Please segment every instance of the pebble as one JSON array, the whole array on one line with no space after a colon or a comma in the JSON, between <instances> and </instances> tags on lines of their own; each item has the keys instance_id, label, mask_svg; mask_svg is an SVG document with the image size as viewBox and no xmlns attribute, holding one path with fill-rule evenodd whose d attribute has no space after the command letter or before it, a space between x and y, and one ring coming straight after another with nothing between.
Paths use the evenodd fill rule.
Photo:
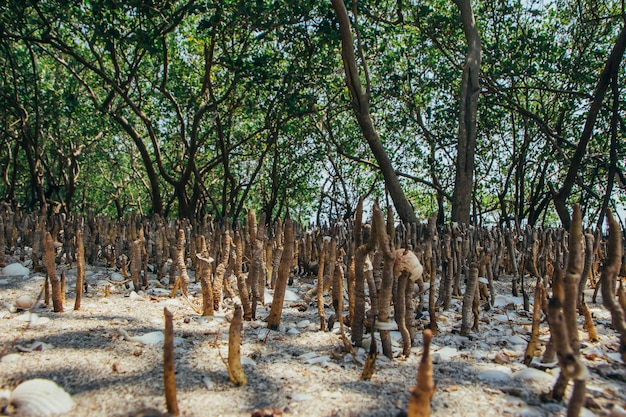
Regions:
<instances>
[{"instance_id":1,"label":"pebble","mask_svg":"<svg viewBox=\"0 0 626 417\"><path fill-rule=\"evenodd\" d=\"M511 370L507 367L498 365L491 368L482 371L477 374L478 379L482 381L496 383L505 383L511 381Z\"/></svg>"},{"instance_id":2,"label":"pebble","mask_svg":"<svg viewBox=\"0 0 626 417\"><path fill-rule=\"evenodd\" d=\"M0 358L0 362L7 363L12 362L16 362L20 360L21 359L21 355L16 353L11 353L6 355L5 355Z\"/></svg>"},{"instance_id":3,"label":"pebble","mask_svg":"<svg viewBox=\"0 0 626 417\"><path fill-rule=\"evenodd\" d=\"M552 384L555 380L555 376L534 368L526 368L512 374L514 379L523 381L527 383L547 383Z\"/></svg>"},{"instance_id":4,"label":"pebble","mask_svg":"<svg viewBox=\"0 0 626 417\"><path fill-rule=\"evenodd\" d=\"M311 323L311 321L309 320L301 320L303 321L299 321L296 325L296 327L300 328L304 328L308 327Z\"/></svg>"},{"instance_id":5,"label":"pebble","mask_svg":"<svg viewBox=\"0 0 626 417\"><path fill-rule=\"evenodd\" d=\"M12 263L14 264L10 264L3 268L2 273L1 275L8 276L15 276L28 277L30 272L28 268L19 263Z\"/></svg>"},{"instance_id":6,"label":"pebble","mask_svg":"<svg viewBox=\"0 0 626 417\"><path fill-rule=\"evenodd\" d=\"M308 394L298 393L291 395L291 399L294 401L309 401L313 399L313 396L312 396Z\"/></svg>"},{"instance_id":7,"label":"pebble","mask_svg":"<svg viewBox=\"0 0 626 417\"><path fill-rule=\"evenodd\" d=\"M434 356L437 355L439 356L440 360L444 361L448 361L455 357L461 356L460 355L460 353L456 348L447 346L442 348L438 351L434 353L433 357L433 363L440 363L438 362L434 362L435 359Z\"/></svg>"},{"instance_id":8,"label":"pebble","mask_svg":"<svg viewBox=\"0 0 626 417\"><path fill-rule=\"evenodd\" d=\"M535 407L531 407L525 406L527 407L523 407L517 412L517 416L522 417L542 417L546 414L545 413L544 411Z\"/></svg>"},{"instance_id":9,"label":"pebble","mask_svg":"<svg viewBox=\"0 0 626 417\"><path fill-rule=\"evenodd\" d=\"M27 295L23 295L19 297L18 297L15 302L15 307L19 309L26 310L30 309L33 305L35 301L31 296Z\"/></svg>"}]
</instances>

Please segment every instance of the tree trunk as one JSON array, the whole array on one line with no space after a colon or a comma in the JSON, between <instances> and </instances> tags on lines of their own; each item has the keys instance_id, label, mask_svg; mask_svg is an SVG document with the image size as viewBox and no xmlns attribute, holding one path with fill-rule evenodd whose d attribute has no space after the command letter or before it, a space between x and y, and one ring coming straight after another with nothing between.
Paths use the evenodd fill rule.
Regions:
<instances>
[{"instance_id":1,"label":"tree trunk","mask_svg":"<svg viewBox=\"0 0 626 417\"><path fill-rule=\"evenodd\" d=\"M456 166L455 185L452 197L452 221L469 224L473 186L474 158L477 132L476 127L478 100L480 93L479 75L481 62L481 41L471 5L471 0L453 0L460 11L468 47L465 66L463 71L461 91L459 122Z\"/></svg>"},{"instance_id":2,"label":"tree trunk","mask_svg":"<svg viewBox=\"0 0 626 417\"><path fill-rule=\"evenodd\" d=\"M565 179L561 187L553 196L553 201L557 212L565 229L569 229L570 221L569 212L567 208L567 200L576 181L577 176L582 164L586 149L592 135L596 119L603 102L605 94L610 84L611 78L616 77L618 73L621 61L625 51L626 45L626 25L623 26L604 68L600 75L596 89L582 133L574 154L570 161L570 165Z\"/></svg>"},{"instance_id":3,"label":"tree trunk","mask_svg":"<svg viewBox=\"0 0 626 417\"><path fill-rule=\"evenodd\" d=\"M363 91L357 66L349 17L343 0L331 0L337 14L342 42L342 58L346 75L346 83L351 95L352 106L363 135L377 161L384 179L386 187L392 199L399 217L405 223L417 223L417 218L412 206L405 196L395 171L378 135L370 115L369 108L370 104L369 100L370 96L369 85L365 92Z\"/></svg>"}]
</instances>

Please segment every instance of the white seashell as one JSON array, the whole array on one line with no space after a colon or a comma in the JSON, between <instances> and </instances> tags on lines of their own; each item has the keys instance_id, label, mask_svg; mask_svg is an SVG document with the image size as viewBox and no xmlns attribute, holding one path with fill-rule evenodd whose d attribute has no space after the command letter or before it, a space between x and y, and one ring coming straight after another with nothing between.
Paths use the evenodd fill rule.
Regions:
<instances>
[{"instance_id":1,"label":"white seashell","mask_svg":"<svg viewBox=\"0 0 626 417\"><path fill-rule=\"evenodd\" d=\"M9 276L19 276L23 277L25 276L29 276L29 269L21 264L19 263L12 263L3 268L2 273L0 275Z\"/></svg>"},{"instance_id":2,"label":"white seashell","mask_svg":"<svg viewBox=\"0 0 626 417\"><path fill-rule=\"evenodd\" d=\"M130 336L124 329L118 329L119 333L127 340L134 342L140 343L146 345L153 345L163 343L164 339L164 335L162 331L158 331L147 333L141 336L135 337Z\"/></svg>"},{"instance_id":3,"label":"white seashell","mask_svg":"<svg viewBox=\"0 0 626 417\"><path fill-rule=\"evenodd\" d=\"M200 253L196 253L196 257L199 259L204 261L210 263L214 262L214 258L210 257L207 258L203 257L202 257Z\"/></svg>"},{"instance_id":4,"label":"white seashell","mask_svg":"<svg viewBox=\"0 0 626 417\"><path fill-rule=\"evenodd\" d=\"M34 417L47 417L69 412L75 405L70 395L53 381L44 379L35 379L26 381L16 387L11 394L10 402L16 407L20 415L26 415Z\"/></svg>"},{"instance_id":5,"label":"white seashell","mask_svg":"<svg viewBox=\"0 0 626 417\"><path fill-rule=\"evenodd\" d=\"M252 359L248 357L242 356L240 358L242 366L249 365L255 367L257 366L256 362Z\"/></svg>"},{"instance_id":6,"label":"white seashell","mask_svg":"<svg viewBox=\"0 0 626 417\"><path fill-rule=\"evenodd\" d=\"M33 305L35 301L31 296L27 295L23 295L19 297L18 297L15 302L15 307L19 309L26 310L30 309Z\"/></svg>"},{"instance_id":7,"label":"white seashell","mask_svg":"<svg viewBox=\"0 0 626 417\"><path fill-rule=\"evenodd\" d=\"M414 282L418 281L422 276L423 271L423 267L417 257L412 251L403 249L399 249L395 251L394 275L397 277L403 272L409 272L410 274L409 279Z\"/></svg>"}]
</instances>

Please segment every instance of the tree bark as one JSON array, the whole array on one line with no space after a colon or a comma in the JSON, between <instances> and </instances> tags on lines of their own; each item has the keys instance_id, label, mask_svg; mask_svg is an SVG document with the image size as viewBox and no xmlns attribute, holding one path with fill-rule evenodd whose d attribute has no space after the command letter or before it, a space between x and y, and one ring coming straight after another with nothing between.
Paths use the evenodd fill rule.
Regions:
<instances>
[{"instance_id":1,"label":"tree bark","mask_svg":"<svg viewBox=\"0 0 626 417\"><path fill-rule=\"evenodd\" d=\"M463 71L461 91L456 165L455 185L452 197L452 221L469 224L473 187L474 159L477 131L476 124L480 86L479 77L481 61L481 41L471 4L471 0L453 0L460 11L468 47L465 66Z\"/></svg>"},{"instance_id":2,"label":"tree bark","mask_svg":"<svg viewBox=\"0 0 626 417\"><path fill-rule=\"evenodd\" d=\"M362 133L379 165L387 189L393 201L396 210L401 220L406 223L414 223L418 221L412 206L406 197L393 167L373 123L369 109L370 105L370 93L369 84L365 92L363 90L356 61L350 22L346 8L343 0L331 0L337 14L342 45L342 57L346 78L346 83L351 95L351 102Z\"/></svg>"}]
</instances>

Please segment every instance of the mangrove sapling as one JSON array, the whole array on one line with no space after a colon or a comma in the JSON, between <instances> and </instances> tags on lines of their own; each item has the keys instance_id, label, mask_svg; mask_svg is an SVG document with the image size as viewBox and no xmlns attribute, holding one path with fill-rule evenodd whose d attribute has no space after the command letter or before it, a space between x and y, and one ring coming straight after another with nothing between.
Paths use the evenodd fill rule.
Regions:
<instances>
[{"instance_id":1,"label":"mangrove sapling","mask_svg":"<svg viewBox=\"0 0 626 417\"><path fill-rule=\"evenodd\" d=\"M173 314L166 308L164 308L165 321L164 334L163 357L163 373L165 393L166 403L167 409L169 414L176 416L180 414L177 400L177 396L175 374L174 338L173 321Z\"/></svg>"},{"instance_id":2,"label":"mangrove sapling","mask_svg":"<svg viewBox=\"0 0 626 417\"><path fill-rule=\"evenodd\" d=\"M544 292L545 292L544 288L541 282L537 281L535 288L532 321L531 330L531 334L525 353L524 364L529 367L535 355L539 341L539 332L541 317L543 299L545 296Z\"/></svg>"},{"instance_id":3,"label":"mangrove sapling","mask_svg":"<svg viewBox=\"0 0 626 417\"><path fill-rule=\"evenodd\" d=\"M284 250L283 237L283 228L281 218L277 218L276 227L272 252L271 263L270 288L275 288L276 280L278 275L278 271L281 257Z\"/></svg>"},{"instance_id":4,"label":"mangrove sapling","mask_svg":"<svg viewBox=\"0 0 626 417\"><path fill-rule=\"evenodd\" d=\"M252 320L252 311L250 303L248 288L245 276L243 272L243 263L244 243L239 228L236 229L234 242L235 248L234 273L237 280L237 285L239 293L239 297L242 303L243 315L244 320L248 321Z\"/></svg>"},{"instance_id":5,"label":"mangrove sapling","mask_svg":"<svg viewBox=\"0 0 626 417\"><path fill-rule=\"evenodd\" d=\"M579 312L584 318L583 330L585 330L588 334L588 338L591 342L595 342L599 341L596 331L592 315L590 310L587 304L583 301L579 308Z\"/></svg>"},{"instance_id":6,"label":"mangrove sapling","mask_svg":"<svg viewBox=\"0 0 626 417\"><path fill-rule=\"evenodd\" d=\"M260 261L258 278L259 300L260 304L265 306L265 289L268 283L267 266L266 268L267 261L265 257L265 249L267 238L266 217L266 213L262 211L257 227L256 240L257 238L256 247L254 247L254 252Z\"/></svg>"},{"instance_id":7,"label":"mangrove sapling","mask_svg":"<svg viewBox=\"0 0 626 417\"><path fill-rule=\"evenodd\" d=\"M378 352L377 343L375 336L375 330L376 314L373 314L371 320L370 333L370 337L371 337L368 355L365 362L361 375L360 379L364 381L370 381L373 376L375 372L376 364L376 360Z\"/></svg>"},{"instance_id":8,"label":"mangrove sapling","mask_svg":"<svg viewBox=\"0 0 626 417\"><path fill-rule=\"evenodd\" d=\"M568 406L568 416L578 416L584 401L586 381L590 375L580 357L580 344L578 335L576 306L578 286L583 266L582 239L582 216L578 203L573 210L568 247L567 269L563 279L563 290L556 292L550 300L548 306L548 320L561 371L552 392L552 397L557 400L562 400L569 380L574 379L574 390Z\"/></svg>"},{"instance_id":9,"label":"mangrove sapling","mask_svg":"<svg viewBox=\"0 0 626 417\"><path fill-rule=\"evenodd\" d=\"M224 236L223 240L222 255L220 263L217 265L214 276L212 290L213 288L213 302L215 311L220 311L223 295L224 279L228 265L230 261L230 257L232 241L229 230L225 228L223 235Z\"/></svg>"},{"instance_id":10,"label":"mangrove sapling","mask_svg":"<svg viewBox=\"0 0 626 417\"><path fill-rule=\"evenodd\" d=\"M243 325L243 316L242 307L239 305L235 305L233 317L231 321L229 329L228 352L227 368L230 380L237 386L243 386L247 385L247 380L241 362L240 348L241 344L241 336Z\"/></svg>"},{"instance_id":11,"label":"mangrove sapling","mask_svg":"<svg viewBox=\"0 0 626 417\"><path fill-rule=\"evenodd\" d=\"M453 233L451 243L452 256L453 274L454 278L452 288L452 295L456 297L461 296L460 284L462 271L463 255L463 246L465 234L459 226L453 226L452 231Z\"/></svg>"},{"instance_id":12,"label":"mangrove sapling","mask_svg":"<svg viewBox=\"0 0 626 417\"><path fill-rule=\"evenodd\" d=\"M402 271L397 279L397 288L394 306L394 317L402 337L403 346L402 353L403 357L408 357L410 355L411 343L411 337L406 321L406 290L409 279L409 271Z\"/></svg>"},{"instance_id":13,"label":"mangrove sapling","mask_svg":"<svg viewBox=\"0 0 626 417\"><path fill-rule=\"evenodd\" d=\"M142 266L141 253L142 247L142 243L138 238L132 242L131 256L130 263L130 272L131 278L133 285L134 291L139 291L141 287L140 280L141 270Z\"/></svg>"},{"instance_id":14,"label":"mangrove sapling","mask_svg":"<svg viewBox=\"0 0 626 417\"><path fill-rule=\"evenodd\" d=\"M317 300L318 314L320 321L320 330L325 332L326 328L326 320L323 294L324 272L326 259L328 255L329 245L329 241L324 238L322 245L323 247L319 259L317 281Z\"/></svg>"},{"instance_id":15,"label":"mangrove sapling","mask_svg":"<svg viewBox=\"0 0 626 417\"><path fill-rule=\"evenodd\" d=\"M424 345L422 357L418 369L415 387L411 388L407 411L407 417L426 417L430 416L430 404L436 388L433 379L433 372L432 361L430 355L430 346L433 336L430 329L423 330L423 337Z\"/></svg>"},{"instance_id":16,"label":"mangrove sapling","mask_svg":"<svg viewBox=\"0 0 626 417\"><path fill-rule=\"evenodd\" d=\"M468 336L473 325L472 319L469 314L473 311L474 300L476 297L476 292L478 281L478 264L474 261L470 266L466 287L463 299L462 310L462 320L460 334L462 336Z\"/></svg>"},{"instance_id":17,"label":"mangrove sapling","mask_svg":"<svg viewBox=\"0 0 626 417\"><path fill-rule=\"evenodd\" d=\"M452 235L448 232L443 236L442 249L441 248L442 256L442 277L439 290L439 294L437 302L437 305L442 307L444 311L448 310L450 306L452 295L453 273L454 275L452 244Z\"/></svg>"},{"instance_id":18,"label":"mangrove sapling","mask_svg":"<svg viewBox=\"0 0 626 417\"><path fill-rule=\"evenodd\" d=\"M397 288L394 297L394 307L395 319L403 340L403 356L409 356L412 340L412 322L414 306L412 306L413 291L415 282L422 280L423 267L414 252L407 249L399 249L395 251L395 258L393 267L394 279L397 280ZM411 312L411 316L407 314L407 310Z\"/></svg>"},{"instance_id":19,"label":"mangrove sapling","mask_svg":"<svg viewBox=\"0 0 626 417\"><path fill-rule=\"evenodd\" d=\"M74 310L80 310L82 298L84 282L85 274L85 254L83 238L83 234L81 230L78 230L76 234L77 246L77 255L76 259L77 265L75 292L76 294L75 299Z\"/></svg>"},{"instance_id":20,"label":"mangrove sapling","mask_svg":"<svg viewBox=\"0 0 626 417\"><path fill-rule=\"evenodd\" d=\"M284 248L278 270L278 275L272 303L270 310L268 321L268 328L271 330L277 330L280 324L286 288L290 273L293 261L294 247L294 233L291 219L287 218L284 224Z\"/></svg>"},{"instance_id":21,"label":"mangrove sapling","mask_svg":"<svg viewBox=\"0 0 626 417\"><path fill-rule=\"evenodd\" d=\"M519 278L519 273L517 261L516 246L514 232L512 229L509 229L507 235L507 240L508 256L511 263L512 281L512 295L516 297L518 294L517 286Z\"/></svg>"},{"instance_id":22,"label":"mangrove sapling","mask_svg":"<svg viewBox=\"0 0 626 417\"><path fill-rule=\"evenodd\" d=\"M607 215L609 226L609 237L606 262L602 270L601 279L603 304L611 313L613 327L619 335L620 345L619 351L623 362L626 363L626 308L617 302L615 298L618 274L620 270L623 254L621 232L618 224L609 209Z\"/></svg>"},{"instance_id":23,"label":"mangrove sapling","mask_svg":"<svg viewBox=\"0 0 626 417\"><path fill-rule=\"evenodd\" d=\"M358 347L362 346L362 342L364 330L365 310L365 284L366 280L365 275L365 264L367 256L375 247L376 241L375 230L372 231L366 243L364 242L362 230L362 221L363 201L361 197L357 206L354 224L354 239L356 247L354 258L355 281L354 290L354 310L352 320L351 336L353 344ZM369 294L373 294L371 286Z\"/></svg>"},{"instance_id":24,"label":"mangrove sapling","mask_svg":"<svg viewBox=\"0 0 626 417\"><path fill-rule=\"evenodd\" d=\"M376 230L378 241L378 246L383 254L383 265L381 286L378 295L379 298L377 327L379 331L384 355L391 359L393 358L393 354L391 346L390 327L390 313L392 297L393 277L393 271L395 259L395 252L393 249L393 244L390 240L385 228L385 223L383 214L378 204L374 202L372 220L373 226Z\"/></svg>"},{"instance_id":25,"label":"mangrove sapling","mask_svg":"<svg viewBox=\"0 0 626 417\"><path fill-rule=\"evenodd\" d=\"M203 300L202 313L203 316L214 316L214 310L213 291L211 277L211 264L214 258L210 257L206 242L206 239L204 235L200 235L200 244L198 247L201 253L196 253L196 257L198 260L197 273L199 276Z\"/></svg>"},{"instance_id":26,"label":"mangrove sapling","mask_svg":"<svg viewBox=\"0 0 626 417\"><path fill-rule=\"evenodd\" d=\"M344 345L344 351L354 354L354 350L350 342L345 335L345 330L343 316L343 298L344 288L343 283L344 279L343 260L343 248L340 249L340 254L335 265L335 268L333 282L333 289L337 288L337 293L341 295L337 298L335 314L338 318L340 327L340 336Z\"/></svg>"},{"instance_id":27,"label":"mangrove sapling","mask_svg":"<svg viewBox=\"0 0 626 417\"><path fill-rule=\"evenodd\" d=\"M578 289L578 299L577 304L582 313L584 311L582 305L585 303L584 298L584 291L590 278L591 272L593 266L594 254L594 235L588 230L584 235L584 265L579 284Z\"/></svg>"},{"instance_id":28,"label":"mangrove sapling","mask_svg":"<svg viewBox=\"0 0 626 417\"><path fill-rule=\"evenodd\" d=\"M436 316L435 294L436 290L436 275L437 273L435 248L438 243L438 239L436 225L437 216L431 216L428 220L426 232L426 236L424 250L424 264L427 278L429 282L429 302L428 307L430 324L429 322L429 327L433 335L437 335L438 331Z\"/></svg>"},{"instance_id":29,"label":"mangrove sapling","mask_svg":"<svg viewBox=\"0 0 626 417\"><path fill-rule=\"evenodd\" d=\"M344 309L339 307L343 305L343 297L344 293L343 276L344 278L343 265L344 265L343 260L345 256L345 252L343 247L339 247L337 251L336 260L334 264L334 272L331 274L332 278L331 282L332 282L331 292L332 298L332 304L335 311L338 319L342 318L342 311ZM339 278L336 267L338 266L342 268L341 275L342 282L340 283L337 281Z\"/></svg>"},{"instance_id":30,"label":"mangrove sapling","mask_svg":"<svg viewBox=\"0 0 626 417\"><path fill-rule=\"evenodd\" d=\"M46 232L44 239L44 255L47 279L48 282L50 282L52 290L52 294L53 312L64 312L62 290L60 280L57 274L56 270L55 255L56 249L50 232Z\"/></svg>"},{"instance_id":31,"label":"mangrove sapling","mask_svg":"<svg viewBox=\"0 0 626 417\"><path fill-rule=\"evenodd\" d=\"M1 211L0 214L0 268L6 267L5 258L6 246L5 229L3 217L3 213Z\"/></svg>"}]
</instances>

